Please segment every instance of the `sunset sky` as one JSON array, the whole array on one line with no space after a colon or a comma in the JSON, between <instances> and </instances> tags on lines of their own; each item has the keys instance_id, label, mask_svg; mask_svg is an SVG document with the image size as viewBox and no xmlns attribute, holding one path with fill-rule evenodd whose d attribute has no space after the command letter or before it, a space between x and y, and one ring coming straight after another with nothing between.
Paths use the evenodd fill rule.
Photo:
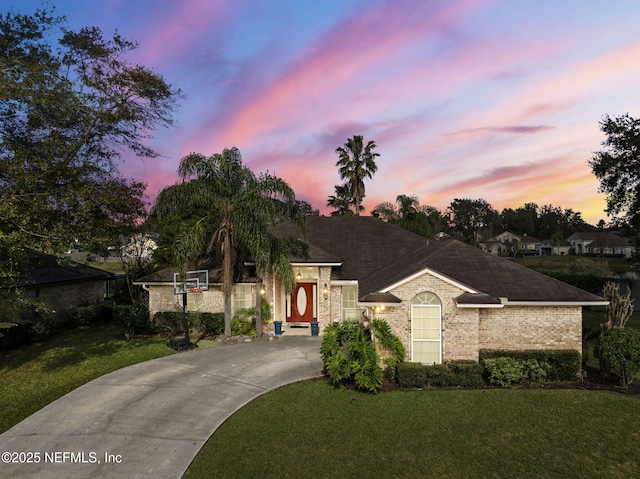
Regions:
<instances>
[{"instance_id":1,"label":"sunset sky","mask_svg":"<svg viewBox=\"0 0 640 479\"><path fill-rule=\"evenodd\" d=\"M401 194L416 194L421 202L444 210L454 198L486 199L498 211L530 202L573 208L592 224L605 217L605 200L587 162L605 139L598 126L604 114L640 116L640 1L533 0L385 0L52 0L58 14L67 16L70 27L99 26L108 37L116 31L141 43L131 59L157 71L187 95L175 113L176 128L157 130L151 143L164 157L147 161L124 155L121 170L126 176L146 181L150 198L175 181L179 159L192 151L208 155L236 146L254 172L268 171L286 179L300 197L327 214L326 200L339 182L335 149L356 133L378 143L378 172L366 184L364 205L368 210ZM0 10L32 13L41 0L2 0Z\"/></svg>"}]
</instances>

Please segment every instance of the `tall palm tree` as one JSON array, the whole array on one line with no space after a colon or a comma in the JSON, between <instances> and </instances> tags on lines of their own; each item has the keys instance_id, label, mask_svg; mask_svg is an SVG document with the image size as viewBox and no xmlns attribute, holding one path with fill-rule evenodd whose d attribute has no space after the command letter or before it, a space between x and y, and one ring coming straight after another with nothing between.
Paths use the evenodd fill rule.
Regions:
<instances>
[{"instance_id":1,"label":"tall palm tree","mask_svg":"<svg viewBox=\"0 0 640 479\"><path fill-rule=\"evenodd\" d=\"M364 145L363 135L354 135L341 147L336 148L335 152L339 155L339 159L336 164L339 168L339 173L342 179L346 180L350 183L355 207L355 214L359 216L360 210L360 206L365 193L364 178L371 178L377 170L375 159L379 154L372 151L377 147L373 139Z\"/></svg>"},{"instance_id":2,"label":"tall palm tree","mask_svg":"<svg viewBox=\"0 0 640 479\"><path fill-rule=\"evenodd\" d=\"M196 225L183 233L179 241L183 247L182 253L178 255L178 262L185 262L188 257L205 249L208 255L215 247L220 251L222 267L222 289L224 294L225 336L231 336L231 300L233 288L233 272L240 247L249 253L259 276L272 272L281 278L284 288L289 292L294 290L295 280L287 253L293 249L300 253L300 245L279 239L272 234L271 226L280 220L293 219L303 228L304 220L292 189L283 179L264 173L257 176L247 167L243 165L240 151L235 147L209 157L196 153L190 154L181 159L178 172L182 182L167 188L160 193L154 209L159 218L178 212L191 211L205 208L208 214L199 220ZM203 240L212 229L207 242Z\"/></svg>"}]
</instances>

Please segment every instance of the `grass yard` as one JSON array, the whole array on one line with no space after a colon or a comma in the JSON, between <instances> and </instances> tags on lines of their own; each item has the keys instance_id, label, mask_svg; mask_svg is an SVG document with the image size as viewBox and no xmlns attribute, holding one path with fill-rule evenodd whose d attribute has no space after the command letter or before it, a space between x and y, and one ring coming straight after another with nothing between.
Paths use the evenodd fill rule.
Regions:
<instances>
[{"instance_id":1,"label":"grass yard","mask_svg":"<svg viewBox=\"0 0 640 479\"><path fill-rule=\"evenodd\" d=\"M501 478L621 478L640 477L640 399L610 393L576 390L496 389L476 390L437 390L394 392L371 395L335 389L323 381L317 380L293 384L268 393L251 402L226 421L213 435L188 469L185 478L243 477L280 478L320 477L361 478L368 477Z\"/></svg>"},{"instance_id":2,"label":"grass yard","mask_svg":"<svg viewBox=\"0 0 640 479\"><path fill-rule=\"evenodd\" d=\"M97 377L129 365L174 353L174 351L166 346L166 340L137 340L127 341L122 338L122 329L114 325L106 325L77 330L53 338L47 342L30 345L12 350L0 355L0 434L56 399Z\"/></svg>"}]
</instances>

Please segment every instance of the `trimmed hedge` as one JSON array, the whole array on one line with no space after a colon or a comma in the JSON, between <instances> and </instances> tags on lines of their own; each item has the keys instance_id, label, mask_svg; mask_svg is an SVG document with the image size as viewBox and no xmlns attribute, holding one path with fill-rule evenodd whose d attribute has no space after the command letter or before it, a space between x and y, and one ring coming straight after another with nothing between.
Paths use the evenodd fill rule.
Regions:
<instances>
[{"instance_id":1,"label":"trimmed hedge","mask_svg":"<svg viewBox=\"0 0 640 479\"><path fill-rule=\"evenodd\" d=\"M399 386L407 388L438 387L480 387L484 384L483 375L484 369L482 365L476 362L460 361L453 361L447 363L435 365L425 365L417 363L399 363L396 368L396 379Z\"/></svg>"},{"instance_id":2,"label":"trimmed hedge","mask_svg":"<svg viewBox=\"0 0 640 479\"><path fill-rule=\"evenodd\" d=\"M224 313L189 312L188 317L190 326L196 330L203 331L209 334L220 335L224 333ZM180 332L183 333L183 312L158 312L154 314L152 322L155 329L161 331L169 331L173 334Z\"/></svg>"},{"instance_id":3,"label":"trimmed hedge","mask_svg":"<svg viewBox=\"0 0 640 479\"><path fill-rule=\"evenodd\" d=\"M579 378L582 370L582 357L580 352L576 350L526 350L518 351L496 350L480 350L479 357L482 364L484 360L504 357L516 359L524 362L532 360L536 360L539 366L543 368L546 372L546 381L572 381Z\"/></svg>"}]
</instances>

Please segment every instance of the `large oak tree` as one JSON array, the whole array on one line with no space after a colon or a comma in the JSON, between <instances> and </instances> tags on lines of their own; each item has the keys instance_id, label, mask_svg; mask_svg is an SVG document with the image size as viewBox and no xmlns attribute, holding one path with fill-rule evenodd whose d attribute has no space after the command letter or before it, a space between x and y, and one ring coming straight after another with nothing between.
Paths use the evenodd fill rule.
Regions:
<instances>
[{"instance_id":1,"label":"large oak tree","mask_svg":"<svg viewBox=\"0 0 640 479\"><path fill-rule=\"evenodd\" d=\"M144 198L145 184L125 178L118 172L118 159L123 152L131 152L140 157L157 157L158 153L145 144L155 127L172 125L172 112L181 93L165 81L161 75L141 65L130 63L126 57L138 44L117 34L106 39L98 28L90 27L75 31L69 29L64 18L56 16L53 8L26 15L10 12L0 16L0 184L0 249L18 245L54 251L65 249L75 240L92 249L103 248L130 230L145 213Z\"/></svg>"}]
</instances>

